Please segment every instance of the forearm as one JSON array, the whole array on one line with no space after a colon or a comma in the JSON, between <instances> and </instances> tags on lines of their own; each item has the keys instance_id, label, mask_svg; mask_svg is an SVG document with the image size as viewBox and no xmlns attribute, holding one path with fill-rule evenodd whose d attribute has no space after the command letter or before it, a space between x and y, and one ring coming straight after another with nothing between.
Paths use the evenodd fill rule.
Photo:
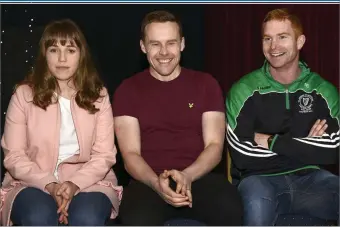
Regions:
<instances>
[{"instance_id":1,"label":"forearm","mask_svg":"<svg viewBox=\"0 0 340 227\"><path fill-rule=\"evenodd\" d=\"M96 151L99 149L93 149L91 152L90 160L83 164L80 169L70 176L63 180L68 181L73 183L78 186L80 190L82 190L97 183L105 178L105 177L112 167L116 162L115 151L113 152L109 150L104 150L100 152Z\"/></svg>"},{"instance_id":2,"label":"forearm","mask_svg":"<svg viewBox=\"0 0 340 227\"><path fill-rule=\"evenodd\" d=\"M135 179L142 182L150 187L154 189L156 189L158 180L158 176L156 174L140 155L136 153L132 153L123 154L124 162L125 167L128 173Z\"/></svg>"},{"instance_id":3,"label":"forearm","mask_svg":"<svg viewBox=\"0 0 340 227\"><path fill-rule=\"evenodd\" d=\"M34 162L30 161L28 157L23 154L19 154L15 152L10 152L6 151L5 155L4 164L5 169L7 170L12 177L23 182L28 186L38 188L45 191L45 186L53 182L57 182L57 180L53 174L48 171L44 171L40 169L38 165Z\"/></svg>"},{"instance_id":4,"label":"forearm","mask_svg":"<svg viewBox=\"0 0 340 227\"><path fill-rule=\"evenodd\" d=\"M222 154L223 145L221 144L213 143L209 145L208 145L199 156L194 163L193 162L190 166L183 170L183 172L189 175L192 179L194 181L198 179L209 172L215 167L216 167L221 160Z\"/></svg>"},{"instance_id":5,"label":"forearm","mask_svg":"<svg viewBox=\"0 0 340 227\"><path fill-rule=\"evenodd\" d=\"M331 139L324 139L315 137L311 138L294 138L287 134L282 135L277 137L272 146L272 150L277 153L286 156L295 158L307 164L333 164L337 162L339 142L335 138Z\"/></svg>"}]
</instances>

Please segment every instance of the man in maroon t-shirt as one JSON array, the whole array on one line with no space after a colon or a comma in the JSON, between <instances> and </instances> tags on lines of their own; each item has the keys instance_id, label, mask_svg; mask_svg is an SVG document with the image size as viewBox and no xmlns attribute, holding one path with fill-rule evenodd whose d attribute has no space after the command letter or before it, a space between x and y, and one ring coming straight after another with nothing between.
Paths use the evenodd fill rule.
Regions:
<instances>
[{"instance_id":1,"label":"man in maroon t-shirt","mask_svg":"<svg viewBox=\"0 0 340 227\"><path fill-rule=\"evenodd\" d=\"M181 53L185 45L180 22L173 14L163 11L156 11L146 15L142 23L141 50L146 54L150 67L146 70L137 74L123 82L116 91L113 100L113 109L115 120L115 129L119 145L124 161L126 169L134 180L125 188L120 209L120 215L123 225L163 225L168 218L178 217L195 219L209 225L242 225L242 203L237 191L227 180L223 175L208 173L221 161L225 132L225 110L223 97L220 87L214 78L208 74L183 68L179 65Z\"/></svg>"}]
</instances>

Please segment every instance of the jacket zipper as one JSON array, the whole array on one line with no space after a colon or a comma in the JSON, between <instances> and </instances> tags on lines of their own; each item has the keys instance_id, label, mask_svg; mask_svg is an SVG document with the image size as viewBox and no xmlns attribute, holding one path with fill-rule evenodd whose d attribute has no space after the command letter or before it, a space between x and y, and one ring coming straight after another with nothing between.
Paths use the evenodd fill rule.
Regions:
<instances>
[{"instance_id":1,"label":"jacket zipper","mask_svg":"<svg viewBox=\"0 0 340 227\"><path fill-rule=\"evenodd\" d=\"M286 88L286 93L285 98L286 96L286 103L285 101L286 105L286 109L289 110L290 108L289 94L288 88L287 90Z\"/></svg>"}]
</instances>

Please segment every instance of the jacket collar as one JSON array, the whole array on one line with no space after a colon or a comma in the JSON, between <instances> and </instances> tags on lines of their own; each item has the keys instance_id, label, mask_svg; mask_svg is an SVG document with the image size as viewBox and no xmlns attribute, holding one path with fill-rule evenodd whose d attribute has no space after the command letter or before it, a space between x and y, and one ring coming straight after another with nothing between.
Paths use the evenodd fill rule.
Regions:
<instances>
[{"instance_id":1,"label":"jacket collar","mask_svg":"<svg viewBox=\"0 0 340 227\"><path fill-rule=\"evenodd\" d=\"M309 76L310 72L311 72L310 69L307 64L303 61L299 61L299 66L301 70L301 72L298 78L289 85L290 86L304 79L308 76ZM265 60L263 65L261 68L261 70L263 73L270 81L272 83L280 84L281 86L283 85L273 79L272 75L270 73L269 69L270 65L268 61L266 60Z\"/></svg>"}]
</instances>

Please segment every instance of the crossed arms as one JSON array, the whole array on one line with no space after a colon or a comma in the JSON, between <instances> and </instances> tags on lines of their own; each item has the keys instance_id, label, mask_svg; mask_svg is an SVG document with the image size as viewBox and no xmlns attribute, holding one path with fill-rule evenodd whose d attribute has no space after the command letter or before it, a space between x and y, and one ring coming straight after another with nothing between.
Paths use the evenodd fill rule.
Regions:
<instances>
[{"instance_id":1,"label":"crossed arms","mask_svg":"<svg viewBox=\"0 0 340 227\"><path fill-rule=\"evenodd\" d=\"M237 89L229 93L227 100L227 116L228 120L227 133L227 138L234 163L238 169L244 170L249 170L255 172L260 172L266 169L273 169L284 162L291 160L295 160L306 165L315 165L332 164L337 161L339 142L339 124L338 120L339 114L339 103L338 98L332 102L328 102L328 106L318 106L316 110L317 119L314 125L310 125L308 131L304 137L300 138L295 137L289 132L278 135L274 135L274 140L270 146L268 146L267 140L270 135L262 134L256 131L255 126L256 118L254 111L256 108L251 96L246 102L236 116L235 106L234 104L239 91ZM332 94L333 97L339 97L335 89Z\"/></svg>"}]
</instances>

